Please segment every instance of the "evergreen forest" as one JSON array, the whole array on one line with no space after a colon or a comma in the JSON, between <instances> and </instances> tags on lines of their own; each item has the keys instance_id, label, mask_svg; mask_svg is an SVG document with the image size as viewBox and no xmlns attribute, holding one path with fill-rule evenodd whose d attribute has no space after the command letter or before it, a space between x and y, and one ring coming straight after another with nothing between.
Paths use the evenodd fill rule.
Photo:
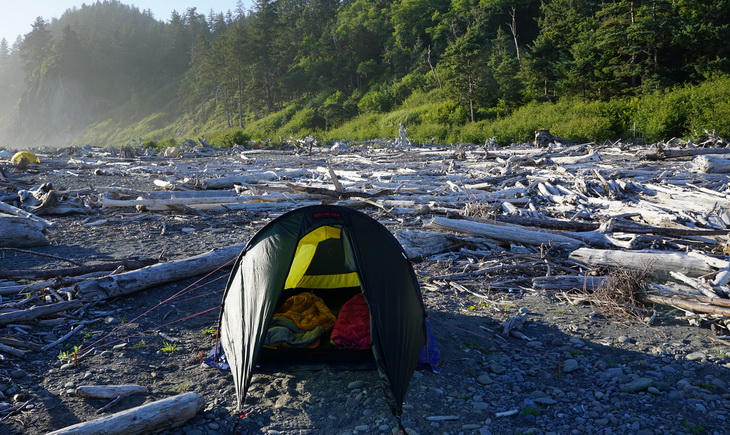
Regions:
<instances>
[{"instance_id":1,"label":"evergreen forest","mask_svg":"<svg viewBox=\"0 0 730 435\"><path fill-rule=\"evenodd\" d=\"M183 138L204 136L214 145L225 146L263 140L280 141L312 135L321 141L395 137L401 123L417 143L482 143L493 138L500 144L530 141L537 129L548 129L555 135L577 141L699 139L711 131L730 139L730 2L723 0L257 0L248 9L240 2L228 11L201 11L191 7L163 19L118 0L97 0L48 20L37 18L30 32L13 41L0 40L0 147L91 145L120 145L139 140L171 144Z\"/></svg>"}]
</instances>

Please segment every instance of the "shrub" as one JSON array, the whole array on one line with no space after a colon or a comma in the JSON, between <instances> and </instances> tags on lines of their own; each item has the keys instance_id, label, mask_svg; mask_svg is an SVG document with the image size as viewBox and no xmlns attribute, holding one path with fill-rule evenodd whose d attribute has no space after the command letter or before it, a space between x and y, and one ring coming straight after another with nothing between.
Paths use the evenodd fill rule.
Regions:
<instances>
[{"instance_id":1,"label":"shrub","mask_svg":"<svg viewBox=\"0 0 730 435\"><path fill-rule=\"evenodd\" d=\"M705 135L704 130L715 131L722 137L726 139L730 137L730 95L730 77L725 77L704 83L694 88L689 96L691 103L691 112L687 126L687 133L691 139L697 140Z\"/></svg>"},{"instance_id":2,"label":"shrub","mask_svg":"<svg viewBox=\"0 0 730 435\"><path fill-rule=\"evenodd\" d=\"M690 102L686 92L658 92L633 100L636 126L647 141L653 142L682 136L688 132L687 126L690 114Z\"/></svg>"},{"instance_id":3,"label":"shrub","mask_svg":"<svg viewBox=\"0 0 730 435\"><path fill-rule=\"evenodd\" d=\"M394 102L392 97L388 91L381 88L381 87L377 87L367 93L359 100L358 107L362 113L382 113L390 111Z\"/></svg>"},{"instance_id":4,"label":"shrub","mask_svg":"<svg viewBox=\"0 0 730 435\"><path fill-rule=\"evenodd\" d=\"M251 138L249 135L242 130L238 129L221 134L218 138L214 139L213 141L217 146L226 147L232 147L235 145L246 145L250 142Z\"/></svg>"},{"instance_id":5,"label":"shrub","mask_svg":"<svg viewBox=\"0 0 730 435\"><path fill-rule=\"evenodd\" d=\"M421 74L412 73L400 78L402 79L391 86L391 91L397 103L399 104L408 98L412 94L418 90L423 89L427 84L426 78Z\"/></svg>"},{"instance_id":6,"label":"shrub","mask_svg":"<svg viewBox=\"0 0 730 435\"><path fill-rule=\"evenodd\" d=\"M163 150L168 148L169 147L173 147L178 146L178 141L174 138L167 138L158 142L158 147Z\"/></svg>"},{"instance_id":7,"label":"shrub","mask_svg":"<svg viewBox=\"0 0 730 435\"><path fill-rule=\"evenodd\" d=\"M450 133L450 127L444 124L430 123L422 123L409 130L407 136L417 143L424 144L442 144L446 143Z\"/></svg>"}]
</instances>

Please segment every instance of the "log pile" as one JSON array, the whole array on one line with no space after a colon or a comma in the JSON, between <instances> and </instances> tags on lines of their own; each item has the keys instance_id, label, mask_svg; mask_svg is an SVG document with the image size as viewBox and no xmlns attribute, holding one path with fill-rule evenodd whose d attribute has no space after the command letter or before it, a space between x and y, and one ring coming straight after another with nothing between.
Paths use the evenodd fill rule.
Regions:
<instances>
[{"instance_id":1,"label":"log pile","mask_svg":"<svg viewBox=\"0 0 730 435\"><path fill-rule=\"evenodd\" d=\"M56 190L50 182L35 186L13 185L13 173L5 178L0 223L0 247L40 246L49 243L43 234L54 224L39 215L55 216L73 213L87 216L85 225L112 225L115 213L130 211L144 214L157 213L248 211L273 216L298 206L327 202L368 209L412 235L402 241L421 261L450 250L483 249L497 259L511 254L538 255L558 263L542 276L530 277L539 288L554 286L564 289L573 278L610 267L652 267L656 279L678 280L669 273L680 273L695 281L678 283L688 292L695 292L705 285L715 297L727 297L728 283L713 284L716 275L729 268L724 255L730 221L730 200L725 172L727 148L650 146L644 149L618 144L573 144L540 130L534 146L491 149L475 146L445 147L368 146L352 147L306 147L306 155L297 154L305 149L298 145L291 150L246 150L241 147L225 150L205 146L191 159L186 159L182 150L172 155L114 155L108 151L88 149L65 158L61 152L44 156L36 172L83 175L116 174L120 176L153 179L156 191L96 185L76 190ZM150 281L143 273L90 278L63 290L67 298L94 300L139 290L132 282ZM438 244L415 241L412 234L437 233L443 238ZM181 279L174 273L164 273L172 280ZM652 163L672 159L671 164ZM215 159L201 159L214 153Z\"/></svg>"},{"instance_id":2,"label":"log pile","mask_svg":"<svg viewBox=\"0 0 730 435\"><path fill-rule=\"evenodd\" d=\"M61 216L75 216L82 225L113 229L122 222L179 214L244 212L261 217L264 222L295 207L326 202L363 209L394 230L410 258L428 265L448 264L448 269L422 276L425 287L449 289L479 297L490 291L524 289L555 292L588 291L601 285L611 268L648 269L652 296L646 301L727 317L730 274L728 235L730 224L730 184L725 174L727 148L649 146L644 148L622 144L574 144L541 132L535 144L499 148L471 145L451 146L390 146L386 143L345 146L295 146L282 150L219 149L208 146L196 153L189 150L156 155L141 151L123 155L89 147L82 151L60 150L42 155L42 163L30 169L6 167L0 186L0 249L48 245L46 234ZM59 314L80 322L87 305L205 273L237 257L243 245L230 245L190 258L156 264L150 258L116 262L116 267L96 268L78 264L63 270L14 272L0 267L0 326L22 324ZM103 176L146 181L153 189L105 185L92 181ZM53 186L68 176L88 178L87 187L71 189ZM6 343L0 352L16 357L27 350ZM39 185L28 184L27 171L32 171Z\"/></svg>"}]
</instances>

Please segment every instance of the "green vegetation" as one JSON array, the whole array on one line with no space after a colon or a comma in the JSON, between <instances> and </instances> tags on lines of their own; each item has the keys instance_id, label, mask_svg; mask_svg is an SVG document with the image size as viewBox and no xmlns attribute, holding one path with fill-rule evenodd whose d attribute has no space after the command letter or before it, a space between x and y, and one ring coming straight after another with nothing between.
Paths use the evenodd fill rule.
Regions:
<instances>
[{"instance_id":1,"label":"green vegetation","mask_svg":"<svg viewBox=\"0 0 730 435\"><path fill-rule=\"evenodd\" d=\"M656 141L677 137L695 141L711 130L730 138L730 3L723 1L694 2L661 0L651 2L539 0L376 0L267 0L255 2L252 9L204 14L191 7L160 22L150 13L114 0L105 0L70 9L52 22L37 18L28 34L13 44L0 42L0 141L109 145L141 144L158 151L187 138L206 137L211 144L224 147L313 135L320 141L394 137L402 123L415 143L482 143L494 137L499 144L530 141L536 129L548 129L555 135L581 142L614 139Z\"/></svg>"},{"instance_id":2,"label":"green vegetation","mask_svg":"<svg viewBox=\"0 0 730 435\"><path fill-rule=\"evenodd\" d=\"M541 409L535 407L529 406L527 406L521 410L519 414L522 415L531 415L536 416L541 414L542 413Z\"/></svg>"},{"instance_id":3,"label":"green vegetation","mask_svg":"<svg viewBox=\"0 0 730 435\"><path fill-rule=\"evenodd\" d=\"M184 379L181 384L178 385L174 387L174 390L178 392L184 392L188 391L192 388L193 384L189 379Z\"/></svg>"},{"instance_id":4,"label":"green vegetation","mask_svg":"<svg viewBox=\"0 0 730 435\"><path fill-rule=\"evenodd\" d=\"M73 346L72 348L66 351L61 351L58 355L58 359L63 363L72 363L78 367L78 354L80 350L80 346Z\"/></svg>"},{"instance_id":5,"label":"green vegetation","mask_svg":"<svg viewBox=\"0 0 730 435\"><path fill-rule=\"evenodd\" d=\"M690 432L689 433L694 435L698 435L704 432L705 428L704 424L694 424L687 421L683 421L679 424Z\"/></svg>"},{"instance_id":6,"label":"green vegetation","mask_svg":"<svg viewBox=\"0 0 730 435\"><path fill-rule=\"evenodd\" d=\"M179 349L178 345L174 343L170 343L166 341L163 342L163 346L161 349L162 352L167 353L173 353L179 350Z\"/></svg>"},{"instance_id":7,"label":"green vegetation","mask_svg":"<svg viewBox=\"0 0 730 435\"><path fill-rule=\"evenodd\" d=\"M146 341L143 339L141 339L131 347L134 349L138 349L142 348L146 345Z\"/></svg>"}]
</instances>

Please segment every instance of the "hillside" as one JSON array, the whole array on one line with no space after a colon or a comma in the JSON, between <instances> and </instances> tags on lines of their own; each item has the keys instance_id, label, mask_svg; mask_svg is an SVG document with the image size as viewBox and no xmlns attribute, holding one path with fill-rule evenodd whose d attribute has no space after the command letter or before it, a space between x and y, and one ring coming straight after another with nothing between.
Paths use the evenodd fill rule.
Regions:
<instances>
[{"instance_id":1,"label":"hillside","mask_svg":"<svg viewBox=\"0 0 730 435\"><path fill-rule=\"evenodd\" d=\"M191 7L163 21L117 0L105 0L73 9L47 22L39 18L19 44L0 43L0 146L122 145L132 140L177 140L204 135L223 146L247 140L277 140L314 134L319 140L393 137L402 123L418 142L483 142L494 137L501 143L527 140L535 129L545 128L576 141L642 137L650 141L679 137L696 140L707 130L730 136L726 75L730 70L730 6L725 2L636 2L505 0L383 0L377 1L297 0L257 1L252 9L203 14Z\"/></svg>"}]
</instances>

